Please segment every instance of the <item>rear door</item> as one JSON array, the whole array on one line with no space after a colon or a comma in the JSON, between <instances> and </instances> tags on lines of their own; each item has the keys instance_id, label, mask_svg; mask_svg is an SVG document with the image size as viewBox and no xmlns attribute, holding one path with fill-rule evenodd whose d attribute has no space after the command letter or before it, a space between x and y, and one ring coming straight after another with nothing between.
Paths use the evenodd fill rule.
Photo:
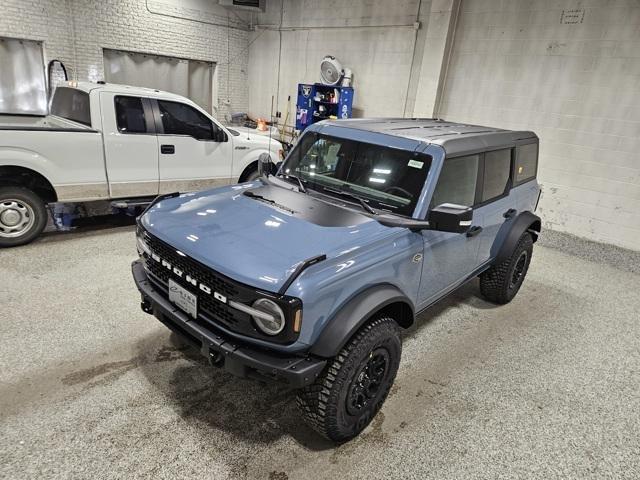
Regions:
<instances>
[{"instance_id":1,"label":"rear door","mask_svg":"<svg viewBox=\"0 0 640 480\"><path fill-rule=\"evenodd\" d=\"M106 168L111 198L120 198L157 195L159 190L159 174L158 143L150 100L146 98L117 94L110 92L100 92Z\"/></svg>"},{"instance_id":2,"label":"rear door","mask_svg":"<svg viewBox=\"0 0 640 480\"><path fill-rule=\"evenodd\" d=\"M512 182L512 169L514 153L513 147L484 152L480 168L478 193L476 211L482 215L482 230L479 235L480 243L478 260L481 265L497 254L494 250L497 246L496 239L500 230L504 224L517 216L517 199L511 188Z\"/></svg>"},{"instance_id":3,"label":"rear door","mask_svg":"<svg viewBox=\"0 0 640 480\"><path fill-rule=\"evenodd\" d=\"M232 179L232 143L224 130L201 111L185 103L158 99L153 101L159 145L160 194L175 191L194 191L230 183Z\"/></svg>"}]
</instances>

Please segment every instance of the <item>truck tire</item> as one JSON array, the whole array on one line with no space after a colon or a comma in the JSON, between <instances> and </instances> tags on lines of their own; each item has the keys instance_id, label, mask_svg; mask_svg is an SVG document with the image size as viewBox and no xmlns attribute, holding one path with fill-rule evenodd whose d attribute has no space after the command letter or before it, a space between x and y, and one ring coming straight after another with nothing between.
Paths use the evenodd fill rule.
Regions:
<instances>
[{"instance_id":1,"label":"truck tire","mask_svg":"<svg viewBox=\"0 0 640 480\"><path fill-rule=\"evenodd\" d=\"M35 193L27 188L11 186L7 187L0 187L0 248L17 246L27 244L36 238L45 228L47 221L47 215L44 201Z\"/></svg>"},{"instance_id":2,"label":"truck tire","mask_svg":"<svg viewBox=\"0 0 640 480\"><path fill-rule=\"evenodd\" d=\"M533 240L530 233L525 232L520 238L511 256L499 264L493 266L480 275L480 289L483 296L489 301L500 304L505 304L510 302L515 296L519 290L523 282L531 262L533 246Z\"/></svg>"},{"instance_id":3,"label":"truck tire","mask_svg":"<svg viewBox=\"0 0 640 480\"><path fill-rule=\"evenodd\" d=\"M297 405L308 424L319 433L332 441L341 442L354 438L367 427L383 404L394 381L400 361L402 348L398 324L391 318L383 316L367 324L348 342L317 379L314 383L301 390L297 398Z\"/></svg>"},{"instance_id":4,"label":"truck tire","mask_svg":"<svg viewBox=\"0 0 640 480\"><path fill-rule=\"evenodd\" d=\"M248 172L244 181L247 182L251 182L258 178L259 177L259 173L257 168L253 169Z\"/></svg>"}]
</instances>

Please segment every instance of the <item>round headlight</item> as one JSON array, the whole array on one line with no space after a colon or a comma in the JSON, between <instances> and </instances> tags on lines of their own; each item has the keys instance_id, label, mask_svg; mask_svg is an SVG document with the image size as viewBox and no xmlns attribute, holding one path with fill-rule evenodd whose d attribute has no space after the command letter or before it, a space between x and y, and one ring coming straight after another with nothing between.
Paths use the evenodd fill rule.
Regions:
<instances>
[{"instance_id":1,"label":"round headlight","mask_svg":"<svg viewBox=\"0 0 640 480\"><path fill-rule=\"evenodd\" d=\"M267 315L259 315L255 314L251 316L259 329L264 333L268 335L276 335L283 331L285 324L285 318L282 310L274 301L264 298L260 298L253 303L252 307L260 312L263 312Z\"/></svg>"}]
</instances>

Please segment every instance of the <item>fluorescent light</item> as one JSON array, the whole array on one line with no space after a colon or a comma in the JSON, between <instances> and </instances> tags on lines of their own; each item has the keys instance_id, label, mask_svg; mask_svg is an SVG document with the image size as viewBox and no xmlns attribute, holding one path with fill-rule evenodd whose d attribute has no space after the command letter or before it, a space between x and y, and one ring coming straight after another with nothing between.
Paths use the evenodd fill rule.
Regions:
<instances>
[{"instance_id":1,"label":"fluorescent light","mask_svg":"<svg viewBox=\"0 0 640 480\"><path fill-rule=\"evenodd\" d=\"M372 177L370 177L369 180L370 182L375 183L386 183L386 180L384 179Z\"/></svg>"},{"instance_id":2,"label":"fluorescent light","mask_svg":"<svg viewBox=\"0 0 640 480\"><path fill-rule=\"evenodd\" d=\"M387 175L391 173L391 169L386 169L374 168L373 171L374 173Z\"/></svg>"}]
</instances>

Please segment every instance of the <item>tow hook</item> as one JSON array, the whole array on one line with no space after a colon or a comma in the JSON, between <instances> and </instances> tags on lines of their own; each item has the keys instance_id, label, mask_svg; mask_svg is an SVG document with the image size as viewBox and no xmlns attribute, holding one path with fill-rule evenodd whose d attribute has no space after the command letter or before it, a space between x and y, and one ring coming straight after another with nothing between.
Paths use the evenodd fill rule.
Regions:
<instances>
[{"instance_id":1,"label":"tow hook","mask_svg":"<svg viewBox=\"0 0 640 480\"><path fill-rule=\"evenodd\" d=\"M153 310L151 302L147 299L143 297L141 300L141 307L142 311L148 314L153 314Z\"/></svg>"},{"instance_id":2,"label":"tow hook","mask_svg":"<svg viewBox=\"0 0 640 480\"><path fill-rule=\"evenodd\" d=\"M217 367L221 367L222 366L224 362L224 358L221 352L210 350L209 353L208 360L211 366Z\"/></svg>"}]
</instances>

